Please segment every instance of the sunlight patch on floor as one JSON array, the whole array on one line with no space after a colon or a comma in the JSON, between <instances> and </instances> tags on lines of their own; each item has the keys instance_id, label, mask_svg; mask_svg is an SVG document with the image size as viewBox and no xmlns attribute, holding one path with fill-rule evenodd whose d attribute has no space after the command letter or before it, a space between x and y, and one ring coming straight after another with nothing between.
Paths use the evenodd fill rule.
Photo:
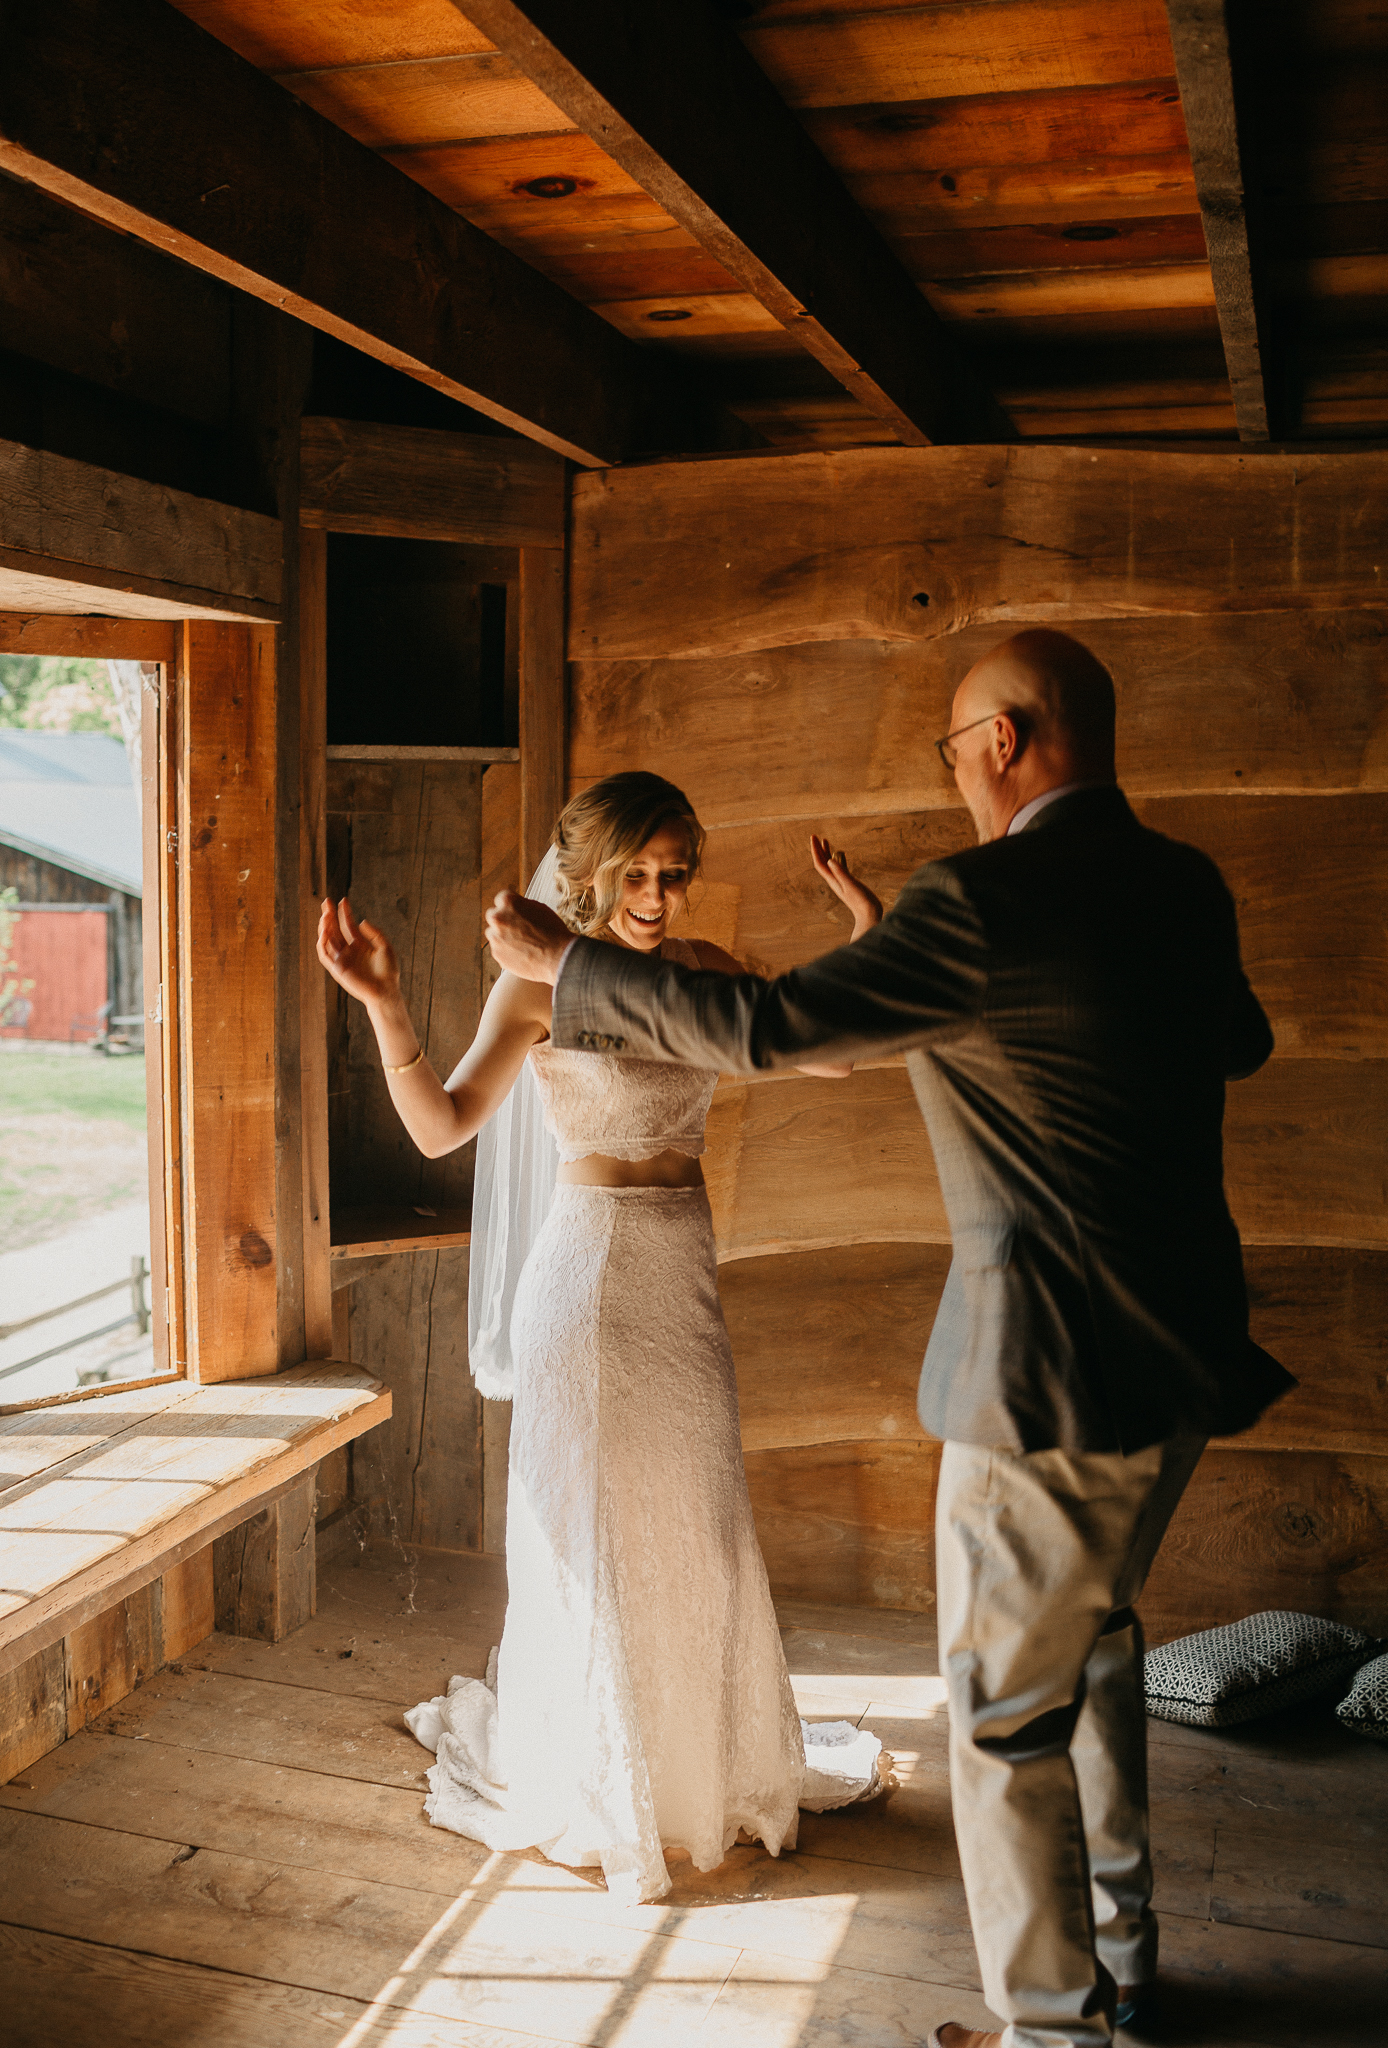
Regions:
<instances>
[{"instance_id":1,"label":"sunlight patch on floor","mask_svg":"<svg viewBox=\"0 0 1388 2048\"><path fill-rule=\"evenodd\" d=\"M914 1676L858 1671L827 1671L801 1672L791 1669L791 1684L802 1712L811 1706L817 1714L827 1711L830 1704L857 1705L856 1720L870 1710L876 1713L890 1712L893 1718L929 1720L946 1712L947 1692L945 1679L935 1676Z\"/></svg>"},{"instance_id":2,"label":"sunlight patch on floor","mask_svg":"<svg viewBox=\"0 0 1388 2048\"><path fill-rule=\"evenodd\" d=\"M747 1897L773 1913L777 1905L755 1882L729 1885L729 1866L706 1879L685 1867L685 1884L710 1885L715 1895L694 1906L677 1901L622 1911L582 1874L506 1855L494 1855L432 1926L337 2047L377 2048L394 2038L412 2040L421 2014L464 2021L501 2047L523 2037L593 2044L593 2048L638 2048L638 2044L755 2040L758 2048L794 2048L861 1902L856 1890L813 1898L815 1955L803 1955L804 1931L789 1946L801 1955L749 1950L729 1930L725 1911L706 1918L699 1906L734 1907ZM799 1917L807 1902L802 1898L783 1902L790 1919ZM719 1995L735 1987L736 1997L727 2007Z\"/></svg>"}]
</instances>

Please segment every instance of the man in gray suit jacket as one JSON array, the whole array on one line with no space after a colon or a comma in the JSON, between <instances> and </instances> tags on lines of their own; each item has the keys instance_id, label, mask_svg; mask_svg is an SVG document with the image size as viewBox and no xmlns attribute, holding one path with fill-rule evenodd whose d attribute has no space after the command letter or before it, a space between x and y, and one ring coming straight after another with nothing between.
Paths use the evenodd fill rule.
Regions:
<instances>
[{"instance_id":1,"label":"man in gray suit jacket","mask_svg":"<svg viewBox=\"0 0 1388 2048\"><path fill-rule=\"evenodd\" d=\"M1253 1073L1272 1052L1272 1033L1240 967L1235 907L1206 856L1140 826L1115 781L1113 682L1096 657L1064 633L1034 629L996 647L962 682L940 751L971 811L981 844L913 874L885 919L858 941L773 981L694 972L569 934L550 913L507 893L487 921L500 964L555 986L552 1042L754 1073L903 1052L932 1143L952 1233L954 1257L921 1372L919 1411L925 1429L944 1439L936 1517L941 1669L949 1685L953 1812L986 1998L1008 2024L1002 2037L942 2026L940 2048L1101 2048L1138 2009L1157 1969L1147 1814L1141 1630L1132 1606L1207 1436L1244 1430L1292 1381L1250 1341L1239 1241L1223 1195L1222 1132L1225 1080Z\"/></svg>"}]
</instances>

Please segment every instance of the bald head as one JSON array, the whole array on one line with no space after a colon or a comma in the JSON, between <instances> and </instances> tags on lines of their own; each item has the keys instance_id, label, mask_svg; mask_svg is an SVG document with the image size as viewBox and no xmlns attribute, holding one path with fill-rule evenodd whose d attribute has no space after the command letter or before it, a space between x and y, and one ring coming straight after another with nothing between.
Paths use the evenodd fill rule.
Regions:
<instances>
[{"instance_id":1,"label":"bald head","mask_svg":"<svg viewBox=\"0 0 1388 2048\"><path fill-rule=\"evenodd\" d=\"M981 840L1000 836L1018 809L1047 790L1075 782L1112 782L1115 778L1115 699L1111 676L1090 650L1069 635L1051 628L1030 628L997 645L967 673L954 698L951 731L965 735L956 744L956 779L973 815Z\"/></svg>"},{"instance_id":2,"label":"bald head","mask_svg":"<svg viewBox=\"0 0 1388 2048\"><path fill-rule=\"evenodd\" d=\"M965 720L997 710L1011 710L1021 714L1028 730L1020 737L1066 757L1072 770L1065 780L1108 780L1114 777L1115 699L1111 675L1090 650L1066 633L1048 627L1023 631L995 647L967 673L956 699L956 724L961 701L966 705Z\"/></svg>"}]
</instances>

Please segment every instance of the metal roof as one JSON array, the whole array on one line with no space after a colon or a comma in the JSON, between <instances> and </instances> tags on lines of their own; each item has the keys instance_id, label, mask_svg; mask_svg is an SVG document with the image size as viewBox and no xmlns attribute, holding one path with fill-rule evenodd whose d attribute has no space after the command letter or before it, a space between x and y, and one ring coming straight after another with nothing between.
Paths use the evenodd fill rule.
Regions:
<instances>
[{"instance_id":1,"label":"metal roof","mask_svg":"<svg viewBox=\"0 0 1388 2048\"><path fill-rule=\"evenodd\" d=\"M0 843L132 896L142 895L142 858L140 821L126 753L120 740L99 733L64 734L0 728Z\"/></svg>"}]
</instances>

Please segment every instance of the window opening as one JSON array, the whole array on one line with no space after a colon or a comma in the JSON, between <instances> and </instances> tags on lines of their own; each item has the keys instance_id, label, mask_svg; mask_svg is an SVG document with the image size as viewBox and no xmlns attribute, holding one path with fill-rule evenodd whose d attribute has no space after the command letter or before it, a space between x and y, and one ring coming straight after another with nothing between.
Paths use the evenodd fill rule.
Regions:
<instances>
[{"instance_id":1,"label":"window opening","mask_svg":"<svg viewBox=\"0 0 1388 2048\"><path fill-rule=\"evenodd\" d=\"M0 1408L72 1394L86 1388L154 1377L172 1369L169 1329L161 968L163 890L156 851L165 835L161 734L163 671L159 664L0 654Z\"/></svg>"}]
</instances>

